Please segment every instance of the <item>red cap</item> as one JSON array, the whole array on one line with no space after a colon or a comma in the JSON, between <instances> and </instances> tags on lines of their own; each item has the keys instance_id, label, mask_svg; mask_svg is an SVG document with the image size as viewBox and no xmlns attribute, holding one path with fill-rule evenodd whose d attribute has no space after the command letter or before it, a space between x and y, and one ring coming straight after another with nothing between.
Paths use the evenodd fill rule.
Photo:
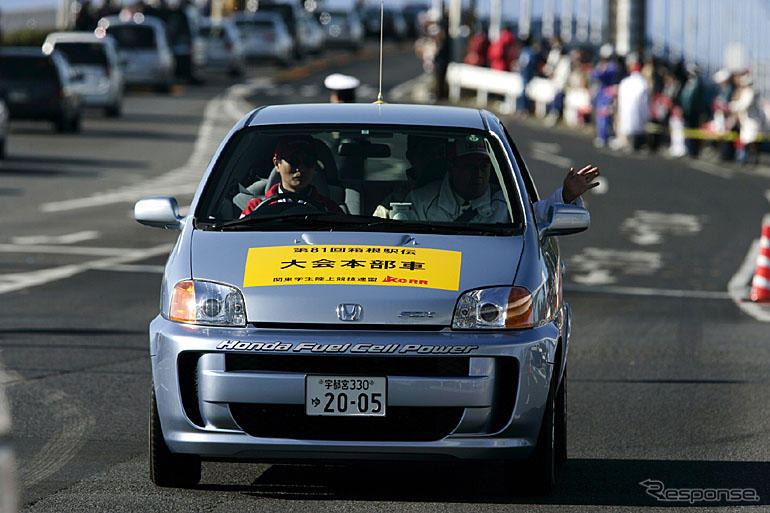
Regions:
<instances>
[{"instance_id":1,"label":"red cap","mask_svg":"<svg viewBox=\"0 0 770 513\"><path fill-rule=\"evenodd\" d=\"M314 144L311 138L306 136L293 136L281 138L278 142L275 149L275 156L281 158L290 159L295 153L300 152L306 153L312 156L317 156Z\"/></svg>"}]
</instances>

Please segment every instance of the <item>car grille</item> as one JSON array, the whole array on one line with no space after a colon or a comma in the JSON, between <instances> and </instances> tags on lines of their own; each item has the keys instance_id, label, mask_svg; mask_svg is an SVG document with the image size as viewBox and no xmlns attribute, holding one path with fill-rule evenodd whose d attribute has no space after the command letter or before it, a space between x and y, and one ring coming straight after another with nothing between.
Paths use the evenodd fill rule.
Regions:
<instances>
[{"instance_id":1,"label":"car grille","mask_svg":"<svg viewBox=\"0 0 770 513\"><path fill-rule=\"evenodd\" d=\"M469 376L469 357L407 357L393 356L387 357L365 356L267 355L228 354L226 358L226 371L266 371L311 374L394 376L455 377Z\"/></svg>"},{"instance_id":2,"label":"car grille","mask_svg":"<svg viewBox=\"0 0 770 513\"><path fill-rule=\"evenodd\" d=\"M450 434L458 424L463 414L464 408L418 407L388 407L386 417L344 417L306 416L303 405L275 405L230 403L231 414L238 425L249 435L257 437L336 441L432 441L439 440Z\"/></svg>"}]
</instances>

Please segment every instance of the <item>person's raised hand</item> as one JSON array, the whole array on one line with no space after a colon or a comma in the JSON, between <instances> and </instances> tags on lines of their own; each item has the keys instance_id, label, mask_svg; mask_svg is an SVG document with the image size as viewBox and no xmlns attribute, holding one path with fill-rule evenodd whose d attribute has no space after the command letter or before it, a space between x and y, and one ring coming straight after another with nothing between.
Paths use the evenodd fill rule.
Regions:
<instances>
[{"instance_id":1,"label":"person's raised hand","mask_svg":"<svg viewBox=\"0 0 770 513\"><path fill-rule=\"evenodd\" d=\"M578 171L571 168L564 180L562 191L562 197L565 203L571 203L586 191L599 185L599 181L594 181L600 174L596 166L588 165Z\"/></svg>"}]
</instances>

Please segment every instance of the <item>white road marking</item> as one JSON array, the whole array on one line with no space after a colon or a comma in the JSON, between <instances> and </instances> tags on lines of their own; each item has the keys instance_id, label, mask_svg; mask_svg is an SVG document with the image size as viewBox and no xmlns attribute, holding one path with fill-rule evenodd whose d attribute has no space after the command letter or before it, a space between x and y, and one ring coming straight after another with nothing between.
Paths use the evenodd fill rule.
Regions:
<instances>
[{"instance_id":1,"label":"white road marking","mask_svg":"<svg viewBox=\"0 0 770 513\"><path fill-rule=\"evenodd\" d=\"M566 170L573 166L573 161L566 157L537 149L533 149L530 153L531 158L545 162Z\"/></svg>"},{"instance_id":2,"label":"white road marking","mask_svg":"<svg viewBox=\"0 0 770 513\"><path fill-rule=\"evenodd\" d=\"M125 264L121 265L114 265L107 269L102 269L115 272L130 272L141 273L160 274L164 273L165 267L164 265L153 265L131 264Z\"/></svg>"},{"instance_id":3,"label":"white road marking","mask_svg":"<svg viewBox=\"0 0 770 513\"><path fill-rule=\"evenodd\" d=\"M567 268L567 276L574 282L585 285L606 285L618 282L615 274L632 275L652 275L662 267L662 258L661 253L635 250L628 251L589 247L584 249L579 253L569 258L569 264Z\"/></svg>"},{"instance_id":4,"label":"white road marking","mask_svg":"<svg viewBox=\"0 0 770 513\"><path fill-rule=\"evenodd\" d=\"M21 245L30 244L71 244L99 238L99 231L90 230L86 230L69 234L59 235L45 235L19 236L10 238L12 243Z\"/></svg>"},{"instance_id":5,"label":"white road marking","mask_svg":"<svg viewBox=\"0 0 770 513\"><path fill-rule=\"evenodd\" d=\"M531 144L531 148L536 151L556 154L561 151L561 144L553 142L533 141Z\"/></svg>"},{"instance_id":6,"label":"white road marking","mask_svg":"<svg viewBox=\"0 0 770 513\"><path fill-rule=\"evenodd\" d=\"M649 297L665 297L699 299L731 299L731 295L727 292L715 291L691 290L665 289L641 287L613 286L589 286L578 284L568 284L563 288L567 292L578 292L601 293L620 295L642 296Z\"/></svg>"},{"instance_id":7,"label":"white road marking","mask_svg":"<svg viewBox=\"0 0 770 513\"><path fill-rule=\"evenodd\" d=\"M36 253L76 255L93 256L120 256L135 250L130 248L85 247L81 246L62 246L38 245L0 244L0 253Z\"/></svg>"},{"instance_id":8,"label":"white road marking","mask_svg":"<svg viewBox=\"0 0 770 513\"><path fill-rule=\"evenodd\" d=\"M694 160L688 160L689 166L694 169L704 172L711 175L726 179L730 179L735 176L735 172L722 166L705 161L692 159Z\"/></svg>"},{"instance_id":9,"label":"white road marking","mask_svg":"<svg viewBox=\"0 0 770 513\"><path fill-rule=\"evenodd\" d=\"M113 267L147 259L152 257L169 253L174 246L171 244L164 244L144 249L136 249L122 250L120 255L113 255L102 259L90 261L78 264L73 264L27 272L0 275L0 294L6 293L22 289L45 284L54 281L68 278L90 270L109 270Z\"/></svg>"},{"instance_id":10,"label":"white road marking","mask_svg":"<svg viewBox=\"0 0 770 513\"><path fill-rule=\"evenodd\" d=\"M759 255L760 239L756 239L752 243L741 265L728 283L727 289L734 302L743 312L757 320L764 322L770 322L770 306L763 306L748 300L751 281L756 268L757 256Z\"/></svg>"},{"instance_id":11,"label":"white road marking","mask_svg":"<svg viewBox=\"0 0 770 513\"><path fill-rule=\"evenodd\" d=\"M621 233L625 233L633 243L640 245L650 245L662 243L665 234L680 236L690 236L695 235L701 231L705 216L700 216L684 214L657 212L638 210L633 216L624 220L620 227Z\"/></svg>"}]
</instances>

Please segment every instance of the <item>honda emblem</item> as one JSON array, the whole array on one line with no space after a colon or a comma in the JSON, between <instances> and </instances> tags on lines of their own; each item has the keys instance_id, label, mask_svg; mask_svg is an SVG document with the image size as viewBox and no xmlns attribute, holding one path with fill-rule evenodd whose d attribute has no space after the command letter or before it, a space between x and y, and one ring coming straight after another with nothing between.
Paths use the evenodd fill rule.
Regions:
<instances>
[{"instance_id":1,"label":"honda emblem","mask_svg":"<svg viewBox=\"0 0 770 513\"><path fill-rule=\"evenodd\" d=\"M339 304L337 307L337 313L339 320L344 321L355 321L360 320L362 312L362 307L358 304Z\"/></svg>"}]
</instances>

